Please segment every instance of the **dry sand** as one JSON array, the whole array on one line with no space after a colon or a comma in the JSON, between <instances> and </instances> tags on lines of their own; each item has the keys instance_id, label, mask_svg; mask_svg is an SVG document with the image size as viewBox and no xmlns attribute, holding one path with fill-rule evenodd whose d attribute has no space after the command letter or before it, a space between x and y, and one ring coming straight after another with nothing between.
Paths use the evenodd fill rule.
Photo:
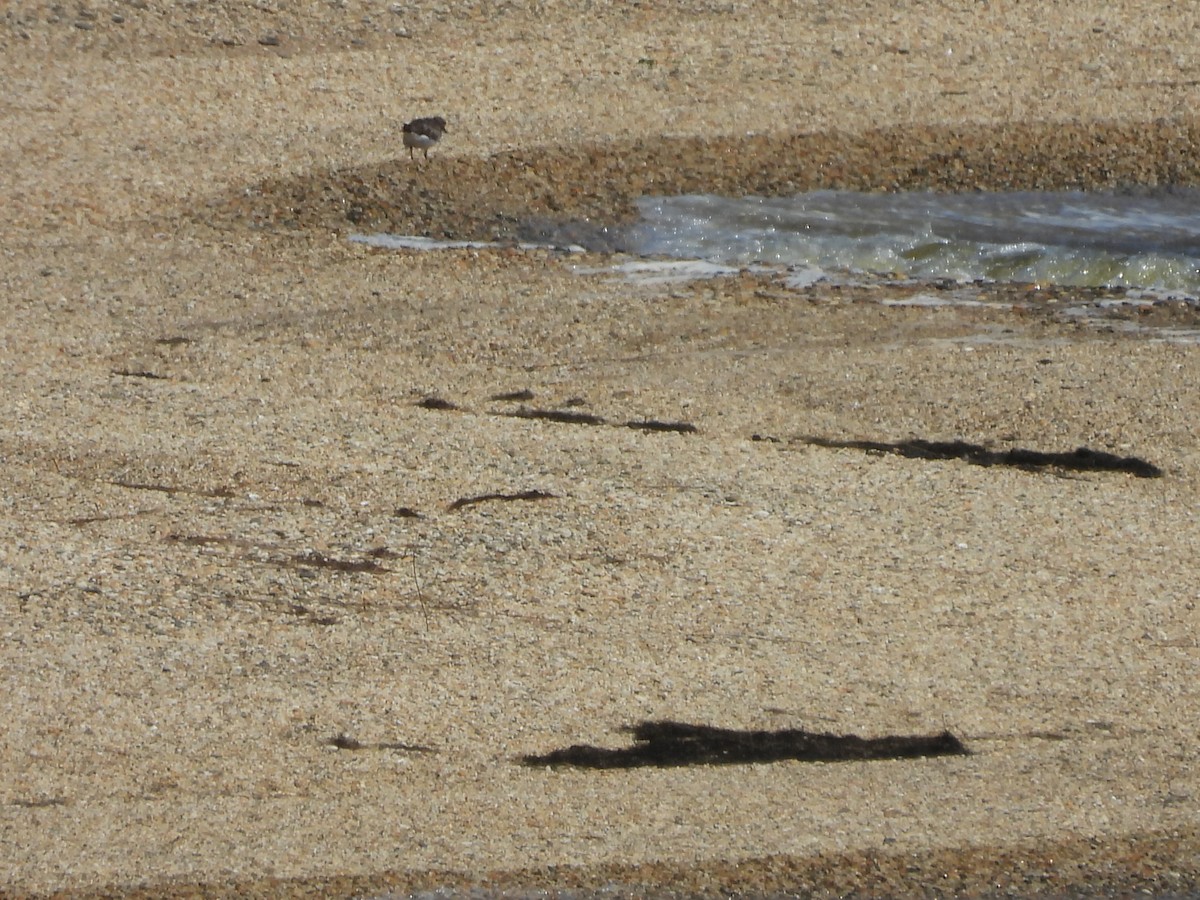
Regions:
<instances>
[{"instance_id":1,"label":"dry sand","mask_svg":"<svg viewBox=\"0 0 1200 900\"><path fill-rule=\"evenodd\" d=\"M345 895L453 884L901 894L1194 886L1200 881L1197 509L1197 347L1062 321L1044 292L1016 290L985 308L884 308L879 289L790 291L766 277L645 288L584 270L607 259L525 251L383 252L347 242L356 229L511 238L523 216L622 218L638 193L699 189L784 193L809 186L994 188L1197 182L1200 7L1181 2L536 4L190 3L142 0L74 6L11 3L0 18L0 346L0 457L0 893ZM520 767L517 757L578 743L623 746L620 726L658 717L744 729L798 728L867 737L954 731L974 755L934 759L588 771ZM809 435L882 441L922 438L1068 451L1080 445L1157 462L1165 476L1027 471L810 446ZM411 164L398 139L401 121L437 112L452 128L426 164ZM492 395L531 390L527 406L585 411L610 423L591 427L511 417L518 404ZM449 508L457 498L530 491L550 497ZM692 422L693 435L620 427L639 419ZM1160 313L1195 326L1188 309Z\"/></svg>"}]
</instances>

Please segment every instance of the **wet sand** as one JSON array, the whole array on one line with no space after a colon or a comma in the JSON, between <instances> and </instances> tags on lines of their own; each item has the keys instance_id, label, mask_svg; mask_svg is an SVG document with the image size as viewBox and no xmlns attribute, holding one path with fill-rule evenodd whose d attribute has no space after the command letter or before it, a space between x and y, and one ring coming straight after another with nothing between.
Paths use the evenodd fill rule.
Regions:
<instances>
[{"instance_id":1,"label":"wet sand","mask_svg":"<svg viewBox=\"0 0 1200 900\"><path fill-rule=\"evenodd\" d=\"M1200 877L1196 808L1197 492L1196 347L1060 317L1074 294L1028 286L995 292L985 307L884 307L880 287L788 289L766 275L647 287L602 272L608 256L520 250L383 251L348 242L349 233L376 230L506 240L558 220L622 221L638 194L690 190L779 194L810 187L1050 188L1196 182L1197 13L1126 3L1058 3L1030 30L1027 10L964 2L912 7L685 4L685 12L547 3L535 15L455 3L411 9L358 4L143 4L64 9L32 2L0 19L2 245L0 603L0 891L7 894L345 896L443 885L866 895L1195 889ZM793 729L866 738L954 733L970 756L597 770L521 766L520 758L580 744L623 747L622 726L663 719L749 731ZM1157 464L1163 475L996 466L862 449L918 439L1067 454L1080 446ZM451 124L428 162L409 162L399 124L435 113ZM1193 309L1152 310L1148 321L1195 326ZM688 423L694 430L627 427L628 422Z\"/></svg>"}]
</instances>

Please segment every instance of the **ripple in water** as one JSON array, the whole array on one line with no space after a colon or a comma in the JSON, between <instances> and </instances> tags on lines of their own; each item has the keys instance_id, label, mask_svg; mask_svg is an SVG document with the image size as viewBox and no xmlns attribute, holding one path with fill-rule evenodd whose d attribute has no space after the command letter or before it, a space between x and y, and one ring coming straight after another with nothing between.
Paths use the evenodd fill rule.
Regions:
<instances>
[{"instance_id":1,"label":"ripple in water","mask_svg":"<svg viewBox=\"0 0 1200 900\"><path fill-rule=\"evenodd\" d=\"M887 194L818 191L787 198L728 198L711 195L642 198L638 203L642 219L627 235L630 250L641 255L699 259L725 264L771 263L831 272L883 273L924 280L986 281L1142 288L1187 297L1200 297L1200 191L1193 189L1160 189L1109 193L1037 192L946 194L919 192Z\"/></svg>"}]
</instances>

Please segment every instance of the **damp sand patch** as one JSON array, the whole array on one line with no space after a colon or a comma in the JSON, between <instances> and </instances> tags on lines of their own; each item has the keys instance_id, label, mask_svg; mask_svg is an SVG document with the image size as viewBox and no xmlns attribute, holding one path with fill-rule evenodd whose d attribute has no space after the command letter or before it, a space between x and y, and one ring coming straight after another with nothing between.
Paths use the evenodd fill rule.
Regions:
<instances>
[{"instance_id":1,"label":"damp sand patch","mask_svg":"<svg viewBox=\"0 0 1200 900\"><path fill-rule=\"evenodd\" d=\"M508 150L478 157L439 158L435 165L412 165L405 155L379 164L339 169L317 169L298 177L273 178L232 190L187 213L194 222L224 230L243 227L260 230L316 229L340 234L377 232L451 240L547 242L544 235L559 228L571 230L570 240L606 252L620 249L621 228L637 220L638 198L697 194L778 197L822 189L864 191L940 191L1099 190L1135 185L1200 185L1200 117L1173 121L1076 123L1064 122L907 126L852 132L750 134L691 137L654 136L635 140Z\"/></svg>"}]
</instances>

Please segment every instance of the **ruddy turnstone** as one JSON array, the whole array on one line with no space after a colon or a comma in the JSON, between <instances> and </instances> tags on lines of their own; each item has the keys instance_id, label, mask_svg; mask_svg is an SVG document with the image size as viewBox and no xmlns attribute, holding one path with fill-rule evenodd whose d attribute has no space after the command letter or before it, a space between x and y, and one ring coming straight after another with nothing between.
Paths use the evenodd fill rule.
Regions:
<instances>
[{"instance_id":1,"label":"ruddy turnstone","mask_svg":"<svg viewBox=\"0 0 1200 900\"><path fill-rule=\"evenodd\" d=\"M439 116L423 118L417 118L403 125L403 143L410 151L410 159L414 158L413 153L414 149L419 148L423 150L426 160L428 156L428 149L438 142L447 128L445 119Z\"/></svg>"}]
</instances>

